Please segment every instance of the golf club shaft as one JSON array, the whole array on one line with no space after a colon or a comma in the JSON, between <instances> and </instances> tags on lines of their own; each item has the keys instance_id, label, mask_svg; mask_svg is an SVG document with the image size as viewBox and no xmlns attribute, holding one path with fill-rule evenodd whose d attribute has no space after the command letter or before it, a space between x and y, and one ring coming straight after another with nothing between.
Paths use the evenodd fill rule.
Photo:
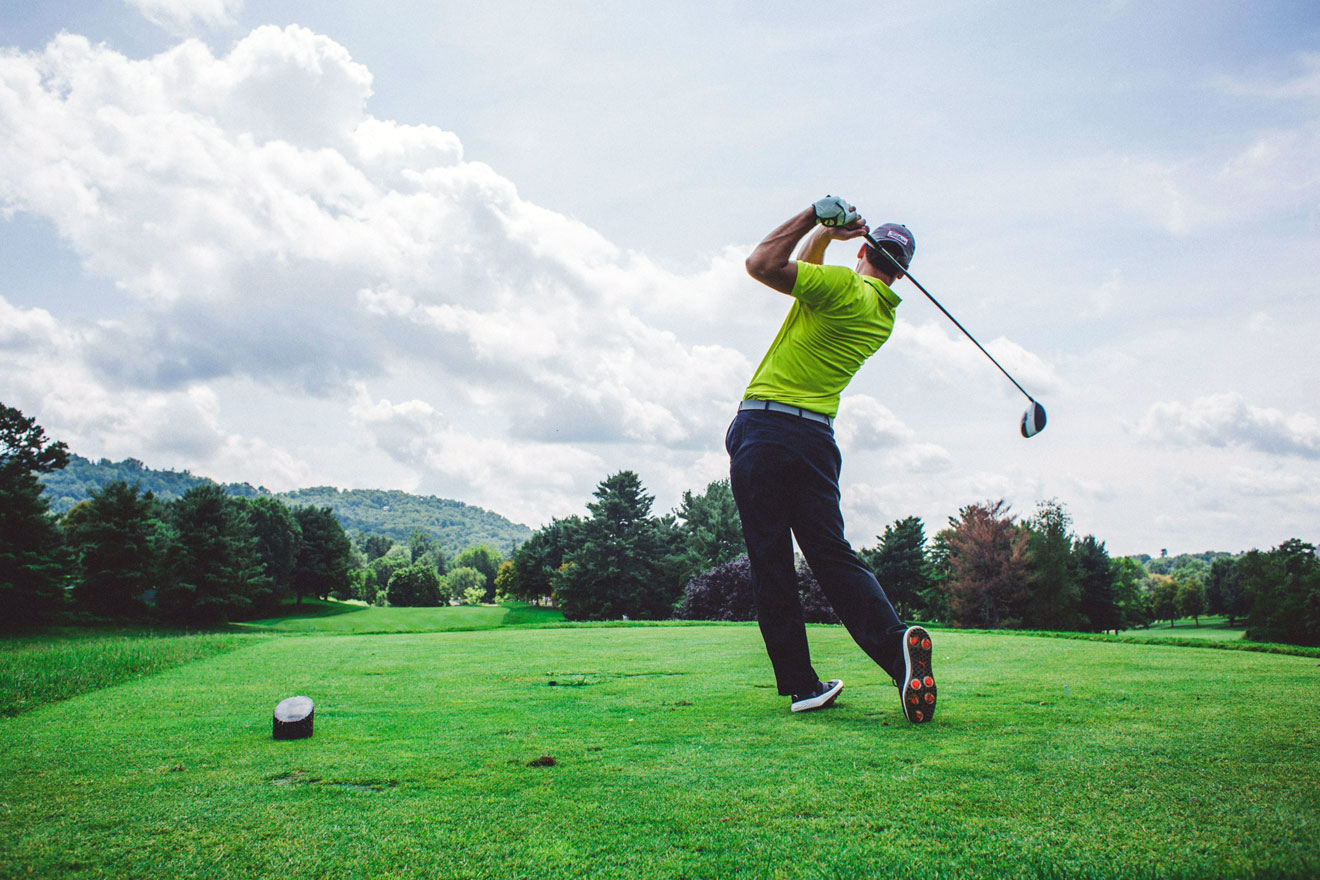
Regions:
<instances>
[{"instance_id":1,"label":"golf club shaft","mask_svg":"<svg viewBox=\"0 0 1320 880\"><path fill-rule=\"evenodd\" d=\"M884 254L897 269L903 274L951 321L959 328L995 365L1033 404L1037 402L963 326L960 322L949 313L924 287L893 256L883 249L875 239L868 232L863 234L867 242L876 250Z\"/></svg>"}]
</instances>

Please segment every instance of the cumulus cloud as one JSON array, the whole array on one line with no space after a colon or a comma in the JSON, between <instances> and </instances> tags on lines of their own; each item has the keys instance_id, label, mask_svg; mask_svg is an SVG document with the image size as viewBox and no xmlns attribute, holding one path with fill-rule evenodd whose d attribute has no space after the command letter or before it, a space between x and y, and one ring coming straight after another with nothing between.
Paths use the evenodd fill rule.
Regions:
<instances>
[{"instance_id":1,"label":"cumulus cloud","mask_svg":"<svg viewBox=\"0 0 1320 880\"><path fill-rule=\"evenodd\" d=\"M485 164L465 160L458 136L435 126L402 124L370 115L371 74L334 41L298 26L257 28L220 57L196 39L140 61L66 33L37 52L0 51L0 210L48 217L92 274L112 280L122 297L113 318L68 329L47 312L9 309L0 342L11 350L56 344L72 370L62 379L38 370L26 392L43 403L43 417L82 439L100 418L104 435L172 451L203 468L251 445L224 427L245 404L215 391L221 383L250 382L273 392L339 401L374 449L420 476L420 485L470 488L477 503L513 505L532 518L526 497L555 505L606 464L590 447L636 443L671 473L686 466L665 456L704 446L718 434L752 366L746 354L701 325L747 322L747 313L784 307L779 297L760 296L750 310L731 305L751 282L728 251L693 276L675 276L575 220L521 199L514 185ZM204 4L172 4L168 8L206 21ZM95 397L86 408L59 404L66 394ZM268 457L293 462L295 455L272 448ZM129 423L110 413L135 412Z\"/></svg>"},{"instance_id":2,"label":"cumulus cloud","mask_svg":"<svg viewBox=\"0 0 1320 880\"><path fill-rule=\"evenodd\" d=\"M900 420L894 413L873 397L861 394L848 394L842 400L836 430L836 437L841 448L846 452L872 450L883 451L885 463L904 472L928 473L948 469L953 461L947 451L939 445L919 441L915 432Z\"/></svg>"},{"instance_id":3,"label":"cumulus cloud","mask_svg":"<svg viewBox=\"0 0 1320 880\"><path fill-rule=\"evenodd\" d=\"M1225 393L1199 397L1189 404L1174 401L1157 403L1131 428L1137 435L1154 442L1188 446L1203 446L1246 449L1267 454L1297 456L1309 459L1320 459L1320 421L1310 414L1299 412L1288 414L1276 409L1253 406L1241 394Z\"/></svg>"},{"instance_id":4,"label":"cumulus cloud","mask_svg":"<svg viewBox=\"0 0 1320 880\"><path fill-rule=\"evenodd\" d=\"M947 322L934 320L910 324L900 319L889 346L921 361L925 374L948 383L962 382L968 375L981 375L988 370L998 375L996 368L975 345ZM1065 383L1058 373L1055 366L1016 342L1001 336L984 343L987 351L1018 381L1038 395L1056 394L1065 388ZM1016 394L1008 380L1003 379L1006 389Z\"/></svg>"}]
</instances>

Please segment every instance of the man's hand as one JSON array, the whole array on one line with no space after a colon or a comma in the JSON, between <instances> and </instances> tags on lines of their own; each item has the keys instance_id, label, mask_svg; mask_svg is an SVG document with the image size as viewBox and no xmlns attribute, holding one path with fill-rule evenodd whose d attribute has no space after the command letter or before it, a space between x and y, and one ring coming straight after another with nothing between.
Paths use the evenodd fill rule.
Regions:
<instances>
[{"instance_id":1,"label":"man's hand","mask_svg":"<svg viewBox=\"0 0 1320 880\"><path fill-rule=\"evenodd\" d=\"M844 199L832 195L828 195L812 204L818 222L822 225L828 227L847 227L859 219L856 209Z\"/></svg>"}]
</instances>

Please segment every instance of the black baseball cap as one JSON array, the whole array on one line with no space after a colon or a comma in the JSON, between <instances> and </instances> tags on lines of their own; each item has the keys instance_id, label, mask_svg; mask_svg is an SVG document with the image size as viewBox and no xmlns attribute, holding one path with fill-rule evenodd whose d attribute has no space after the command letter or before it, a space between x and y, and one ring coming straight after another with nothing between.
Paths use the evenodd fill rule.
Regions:
<instances>
[{"instance_id":1,"label":"black baseball cap","mask_svg":"<svg viewBox=\"0 0 1320 880\"><path fill-rule=\"evenodd\" d=\"M884 249L892 254L896 251L898 260L904 269L908 268L915 252L915 239L911 231L904 224L887 223L872 228L870 232L872 238L879 244L891 243L893 247ZM887 265L888 261L882 258L871 261L879 265Z\"/></svg>"}]
</instances>

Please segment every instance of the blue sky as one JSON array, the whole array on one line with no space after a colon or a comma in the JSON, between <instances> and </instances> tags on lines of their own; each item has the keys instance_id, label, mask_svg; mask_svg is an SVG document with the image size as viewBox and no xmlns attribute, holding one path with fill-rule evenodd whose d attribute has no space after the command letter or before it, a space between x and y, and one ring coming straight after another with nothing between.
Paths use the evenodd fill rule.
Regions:
<instances>
[{"instance_id":1,"label":"blue sky","mask_svg":"<svg viewBox=\"0 0 1320 880\"><path fill-rule=\"evenodd\" d=\"M740 260L764 233L826 191L846 195L872 222L905 221L919 241L913 272L1050 410L1050 428L1029 442L1015 434L1024 399L914 288L903 282L896 334L849 388L839 419L849 537L864 546L893 519L921 514L932 533L964 503L1006 497L1023 516L1053 497L1115 553L1265 548L1291 537L1320 540L1320 360L1313 341L1320 325L1320 9L1313 3L948 2L911 10L770 3L391 3L108 0L9 4L0 13L0 394L83 455L124 458L282 489L308 485L403 488L483 505L532 525L582 508L596 482L621 467L637 470L663 510L726 473L722 430L788 303L744 276ZM853 251L836 245L827 258L850 264Z\"/></svg>"}]
</instances>

